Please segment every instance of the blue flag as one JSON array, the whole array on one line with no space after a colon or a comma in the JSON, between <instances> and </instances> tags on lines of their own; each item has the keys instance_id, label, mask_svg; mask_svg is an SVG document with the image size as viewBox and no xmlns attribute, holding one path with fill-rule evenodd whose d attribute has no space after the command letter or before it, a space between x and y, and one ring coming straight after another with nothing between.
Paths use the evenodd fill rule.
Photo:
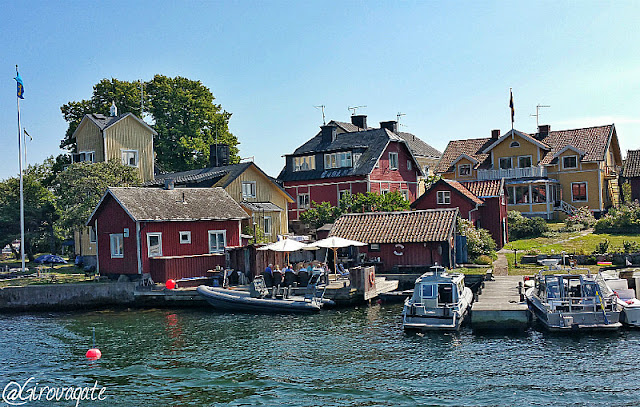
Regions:
<instances>
[{"instance_id":1,"label":"blue flag","mask_svg":"<svg viewBox=\"0 0 640 407\"><path fill-rule=\"evenodd\" d=\"M17 97L21 99L24 99L23 95L24 93L24 87L22 79L19 73L16 74L18 75L14 78L17 82Z\"/></svg>"}]
</instances>

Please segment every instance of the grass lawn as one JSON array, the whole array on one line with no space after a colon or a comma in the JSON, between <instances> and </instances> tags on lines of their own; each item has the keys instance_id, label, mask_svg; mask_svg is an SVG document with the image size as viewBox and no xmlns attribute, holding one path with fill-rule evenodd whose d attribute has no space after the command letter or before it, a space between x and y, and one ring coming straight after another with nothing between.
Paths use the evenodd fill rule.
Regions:
<instances>
[{"instance_id":1,"label":"grass lawn","mask_svg":"<svg viewBox=\"0 0 640 407\"><path fill-rule=\"evenodd\" d=\"M18 272L16 278L3 278L8 275L5 271L7 266L10 268L21 268L21 262L14 259L2 259L0 262L0 288L11 286L17 286L66 283L75 283L89 281L93 281L86 278L82 269L75 267L72 261L66 264L53 265L53 269L49 264L43 265L27 261L25 265L30 270L25 273Z\"/></svg>"}]
</instances>

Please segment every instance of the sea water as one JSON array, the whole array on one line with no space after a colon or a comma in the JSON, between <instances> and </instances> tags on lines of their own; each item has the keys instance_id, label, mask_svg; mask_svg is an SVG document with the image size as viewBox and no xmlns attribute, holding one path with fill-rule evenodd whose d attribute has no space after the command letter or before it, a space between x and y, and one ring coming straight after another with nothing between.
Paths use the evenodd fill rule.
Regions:
<instances>
[{"instance_id":1,"label":"sea water","mask_svg":"<svg viewBox=\"0 0 640 407\"><path fill-rule=\"evenodd\" d=\"M0 390L18 386L39 390L96 386L105 389L101 400L26 400L26 406L203 406L598 406L640 406L640 331L625 330L610 334L553 335L532 329L520 335L506 334L478 335L466 327L459 333L405 334L402 329L400 305L377 305L348 309L324 311L315 315L258 315L217 313L209 310L117 310L94 312L13 314L0 316ZM87 361L84 354L91 346L91 330L94 326L102 358L97 361Z\"/></svg>"}]
</instances>

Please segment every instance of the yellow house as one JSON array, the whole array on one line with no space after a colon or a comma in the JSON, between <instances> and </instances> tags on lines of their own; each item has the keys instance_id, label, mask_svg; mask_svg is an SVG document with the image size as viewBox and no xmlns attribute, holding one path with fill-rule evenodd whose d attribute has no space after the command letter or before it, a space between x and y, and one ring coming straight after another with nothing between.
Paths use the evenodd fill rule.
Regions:
<instances>
[{"instance_id":1,"label":"yellow house","mask_svg":"<svg viewBox=\"0 0 640 407\"><path fill-rule=\"evenodd\" d=\"M112 104L109 116L98 114L89 114L84 116L73 135L77 145L77 152L72 155L73 162L103 162L113 160L121 160L123 164L137 168L139 178L144 182L154 179L154 164L153 137L158 133L142 120L131 113L118 115L116 105ZM95 235L90 228L86 228L81 232L74 233L75 252L82 255L88 265L92 264L96 255Z\"/></svg>"},{"instance_id":2,"label":"yellow house","mask_svg":"<svg viewBox=\"0 0 640 407\"><path fill-rule=\"evenodd\" d=\"M618 175L623 164L615 126L610 125L569 130L551 131L548 125L540 126L537 133L529 134L516 130L511 130L501 137L500 130L493 130L489 138L450 141L436 169L442 177L461 181L505 179L509 210L517 210L528 216L538 216L548 219L562 218L573 213L580 207L587 206L597 215L606 209L619 203Z\"/></svg>"},{"instance_id":3,"label":"yellow house","mask_svg":"<svg viewBox=\"0 0 640 407\"><path fill-rule=\"evenodd\" d=\"M251 218L250 222L244 223L243 227L249 226L249 230L253 231L253 224L258 225L264 232L266 237L272 242L276 241L278 235L288 234L288 216L287 205L294 202L293 198L272 178L267 175L253 162L245 162L243 163L219 166L213 166L209 168L159 175L152 181L145 183L144 186L155 187L168 186L172 185L176 188L185 187L222 187L235 200L242 206Z\"/></svg>"}]
</instances>

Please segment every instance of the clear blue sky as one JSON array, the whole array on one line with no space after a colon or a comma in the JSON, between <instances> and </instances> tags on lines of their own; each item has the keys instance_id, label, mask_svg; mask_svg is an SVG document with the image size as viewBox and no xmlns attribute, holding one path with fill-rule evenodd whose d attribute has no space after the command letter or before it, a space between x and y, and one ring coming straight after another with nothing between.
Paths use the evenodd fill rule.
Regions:
<instances>
[{"instance_id":1,"label":"clear blue sky","mask_svg":"<svg viewBox=\"0 0 640 407\"><path fill-rule=\"evenodd\" d=\"M257 164L275 177L283 166L283 156L317 133L322 122L321 113L312 106L325 104L327 119L349 121L348 106L363 105L370 124L395 119L397 112L403 112L402 128L443 151L450 139L488 137L491 129L499 128L504 132L510 128L508 93L513 86L517 130L535 132L535 106L539 103L552 106L541 111L541 123L560 129L615 123L623 151L640 148L640 51L640 3L621 1L452 2L308 1L243 1L197 2L153 1L64 2L0 0L0 73L0 180L18 174L15 64L19 64L26 91L21 106L23 125L34 138L28 145L29 163L42 162L48 155L56 155L67 127L59 108L65 102L90 98L93 85L105 77L126 80L150 79L156 73L200 80L210 88L223 108L233 114L229 126L240 141L241 157L254 156Z\"/></svg>"}]
</instances>

